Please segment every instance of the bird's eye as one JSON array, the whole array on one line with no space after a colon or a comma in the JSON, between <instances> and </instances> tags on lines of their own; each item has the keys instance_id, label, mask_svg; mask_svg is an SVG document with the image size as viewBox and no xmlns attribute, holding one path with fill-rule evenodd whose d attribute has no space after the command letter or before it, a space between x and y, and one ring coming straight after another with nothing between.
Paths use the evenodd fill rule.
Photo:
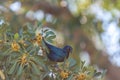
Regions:
<instances>
[{"instance_id":1,"label":"bird's eye","mask_svg":"<svg viewBox=\"0 0 120 80\"><path fill-rule=\"evenodd\" d=\"M72 48L68 48L68 52L71 52L72 54Z\"/></svg>"},{"instance_id":2,"label":"bird's eye","mask_svg":"<svg viewBox=\"0 0 120 80\"><path fill-rule=\"evenodd\" d=\"M69 47L69 52L71 50Z\"/></svg>"},{"instance_id":3,"label":"bird's eye","mask_svg":"<svg viewBox=\"0 0 120 80\"><path fill-rule=\"evenodd\" d=\"M70 48L68 48L67 51L70 52Z\"/></svg>"}]
</instances>

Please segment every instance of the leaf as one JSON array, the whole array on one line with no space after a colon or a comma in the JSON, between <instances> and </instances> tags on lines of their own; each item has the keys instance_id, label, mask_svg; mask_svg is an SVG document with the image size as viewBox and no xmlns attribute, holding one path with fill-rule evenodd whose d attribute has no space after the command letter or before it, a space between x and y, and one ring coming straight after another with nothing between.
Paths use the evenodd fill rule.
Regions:
<instances>
[{"instance_id":1,"label":"leaf","mask_svg":"<svg viewBox=\"0 0 120 80\"><path fill-rule=\"evenodd\" d=\"M14 36L14 39L18 39L19 38L19 34L17 32Z\"/></svg>"},{"instance_id":2,"label":"leaf","mask_svg":"<svg viewBox=\"0 0 120 80\"><path fill-rule=\"evenodd\" d=\"M2 80L5 80L5 75L1 69L0 71L0 76Z\"/></svg>"},{"instance_id":3,"label":"leaf","mask_svg":"<svg viewBox=\"0 0 120 80\"><path fill-rule=\"evenodd\" d=\"M35 57L31 59L34 61L36 61L34 62L40 66L40 67L44 68L45 66L42 60L39 58L35 56Z\"/></svg>"},{"instance_id":4,"label":"leaf","mask_svg":"<svg viewBox=\"0 0 120 80\"><path fill-rule=\"evenodd\" d=\"M76 73L78 73L80 69L78 66L75 66L74 71Z\"/></svg>"},{"instance_id":5,"label":"leaf","mask_svg":"<svg viewBox=\"0 0 120 80\"><path fill-rule=\"evenodd\" d=\"M50 30L48 29L46 29L43 31L45 33Z\"/></svg>"},{"instance_id":6,"label":"leaf","mask_svg":"<svg viewBox=\"0 0 120 80\"><path fill-rule=\"evenodd\" d=\"M89 66L87 69L88 72L89 70L89 73L87 73L91 76L94 76L95 70L93 66Z\"/></svg>"},{"instance_id":7,"label":"leaf","mask_svg":"<svg viewBox=\"0 0 120 80\"><path fill-rule=\"evenodd\" d=\"M8 31L6 33L7 37L11 38L12 40L14 38L14 34L12 32Z\"/></svg>"},{"instance_id":8,"label":"leaf","mask_svg":"<svg viewBox=\"0 0 120 80\"><path fill-rule=\"evenodd\" d=\"M70 68L76 65L76 61L72 58L69 58L69 63L70 61L69 68Z\"/></svg>"},{"instance_id":9,"label":"leaf","mask_svg":"<svg viewBox=\"0 0 120 80\"><path fill-rule=\"evenodd\" d=\"M101 72L96 72L94 75L94 77L97 77L101 75Z\"/></svg>"},{"instance_id":10,"label":"leaf","mask_svg":"<svg viewBox=\"0 0 120 80\"><path fill-rule=\"evenodd\" d=\"M53 36L49 36L50 41L51 40L57 37L55 36L57 35L51 35Z\"/></svg>"},{"instance_id":11,"label":"leaf","mask_svg":"<svg viewBox=\"0 0 120 80\"><path fill-rule=\"evenodd\" d=\"M57 36L55 35L51 36L48 36L50 37L46 38L48 42L52 43L54 38Z\"/></svg>"},{"instance_id":12,"label":"leaf","mask_svg":"<svg viewBox=\"0 0 120 80\"><path fill-rule=\"evenodd\" d=\"M83 74L85 71L87 71L87 67L85 65L82 69Z\"/></svg>"},{"instance_id":13,"label":"leaf","mask_svg":"<svg viewBox=\"0 0 120 80\"><path fill-rule=\"evenodd\" d=\"M81 69L83 69L85 62L86 61L81 61Z\"/></svg>"},{"instance_id":14,"label":"leaf","mask_svg":"<svg viewBox=\"0 0 120 80\"><path fill-rule=\"evenodd\" d=\"M20 76L22 74L23 70L23 67L20 63L20 65L17 72L17 76Z\"/></svg>"},{"instance_id":15,"label":"leaf","mask_svg":"<svg viewBox=\"0 0 120 80\"><path fill-rule=\"evenodd\" d=\"M44 80L45 76L46 78L50 73L51 72L46 72L41 78L41 80Z\"/></svg>"},{"instance_id":16,"label":"leaf","mask_svg":"<svg viewBox=\"0 0 120 80\"><path fill-rule=\"evenodd\" d=\"M11 70L7 73L9 74L13 74L13 73L15 70L17 64L17 60L10 69Z\"/></svg>"},{"instance_id":17,"label":"leaf","mask_svg":"<svg viewBox=\"0 0 120 80\"><path fill-rule=\"evenodd\" d=\"M42 22L40 21L38 21L37 26L38 27L40 28L42 26Z\"/></svg>"},{"instance_id":18,"label":"leaf","mask_svg":"<svg viewBox=\"0 0 120 80\"><path fill-rule=\"evenodd\" d=\"M4 56L7 55L10 53L11 53L11 49L10 48L1 54Z\"/></svg>"},{"instance_id":19,"label":"leaf","mask_svg":"<svg viewBox=\"0 0 120 80\"><path fill-rule=\"evenodd\" d=\"M22 27L19 31L20 38L22 35L23 37L23 29Z\"/></svg>"},{"instance_id":20,"label":"leaf","mask_svg":"<svg viewBox=\"0 0 120 80\"><path fill-rule=\"evenodd\" d=\"M52 40L47 38L46 40L51 43L54 41Z\"/></svg>"},{"instance_id":21,"label":"leaf","mask_svg":"<svg viewBox=\"0 0 120 80\"><path fill-rule=\"evenodd\" d=\"M39 80L40 78L32 74L30 74L30 78L31 76L30 80Z\"/></svg>"},{"instance_id":22,"label":"leaf","mask_svg":"<svg viewBox=\"0 0 120 80\"><path fill-rule=\"evenodd\" d=\"M74 76L73 77L73 73L71 76L66 79L68 80L72 80Z\"/></svg>"},{"instance_id":23,"label":"leaf","mask_svg":"<svg viewBox=\"0 0 120 80\"><path fill-rule=\"evenodd\" d=\"M103 70L101 78L103 78L105 75L107 71L108 70Z\"/></svg>"},{"instance_id":24,"label":"leaf","mask_svg":"<svg viewBox=\"0 0 120 80\"><path fill-rule=\"evenodd\" d=\"M51 35L52 36L56 34L52 31L47 31L45 37L46 38Z\"/></svg>"},{"instance_id":25,"label":"leaf","mask_svg":"<svg viewBox=\"0 0 120 80\"><path fill-rule=\"evenodd\" d=\"M33 25L31 23L27 23L27 26L28 30L32 30Z\"/></svg>"},{"instance_id":26,"label":"leaf","mask_svg":"<svg viewBox=\"0 0 120 80\"><path fill-rule=\"evenodd\" d=\"M17 76L21 75L21 74L23 70L23 66L20 64L18 68L17 75Z\"/></svg>"},{"instance_id":27,"label":"leaf","mask_svg":"<svg viewBox=\"0 0 120 80\"><path fill-rule=\"evenodd\" d=\"M32 62L32 64L31 62L32 68L35 74L39 75L40 74L40 70L39 69L35 64L35 63Z\"/></svg>"}]
</instances>

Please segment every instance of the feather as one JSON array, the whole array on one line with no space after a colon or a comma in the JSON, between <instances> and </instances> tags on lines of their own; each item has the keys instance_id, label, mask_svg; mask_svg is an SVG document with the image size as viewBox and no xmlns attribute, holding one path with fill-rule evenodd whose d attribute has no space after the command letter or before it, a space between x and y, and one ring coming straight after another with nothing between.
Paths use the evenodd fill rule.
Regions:
<instances>
[{"instance_id":1,"label":"feather","mask_svg":"<svg viewBox=\"0 0 120 80\"><path fill-rule=\"evenodd\" d=\"M57 47L52 45L45 41L44 37L43 39L43 43L44 42L49 51L49 53L47 53L47 57L52 61L58 62L62 62L67 58L68 58L70 51L71 53L72 47L70 46L66 46L62 49L63 48L59 48Z\"/></svg>"}]
</instances>

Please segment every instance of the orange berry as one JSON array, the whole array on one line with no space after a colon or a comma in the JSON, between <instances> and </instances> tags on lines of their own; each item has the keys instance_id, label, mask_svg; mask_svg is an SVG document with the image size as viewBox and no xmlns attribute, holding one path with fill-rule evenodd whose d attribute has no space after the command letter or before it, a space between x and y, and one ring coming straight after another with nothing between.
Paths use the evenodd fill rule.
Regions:
<instances>
[{"instance_id":1,"label":"orange berry","mask_svg":"<svg viewBox=\"0 0 120 80\"><path fill-rule=\"evenodd\" d=\"M86 74L82 73L78 75L77 74L76 79L79 80L85 80L86 78Z\"/></svg>"},{"instance_id":2,"label":"orange berry","mask_svg":"<svg viewBox=\"0 0 120 80\"><path fill-rule=\"evenodd\" d=\"M61 71L60 75L63 79L68 78L69 73L64 71Z\"/></svg>"},{"instance_id":3,"label":"orange berry","mask_svg":"<svg viewBox=\"0 0 120 80\"><path fill-rule=\"evenodd\" d=\"M18 51L20 48L19 44L15 42L14 41L11 45L13 51Z\"/></svg>"}]
</instances>

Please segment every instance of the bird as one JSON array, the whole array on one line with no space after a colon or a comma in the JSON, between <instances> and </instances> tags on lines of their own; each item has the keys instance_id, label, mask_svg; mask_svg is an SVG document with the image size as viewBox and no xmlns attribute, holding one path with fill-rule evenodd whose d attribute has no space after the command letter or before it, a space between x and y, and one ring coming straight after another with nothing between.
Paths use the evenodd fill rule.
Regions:
<instances>
[{"instance_id":1,"label":"bird","mask_svg":"<svg viewBox=\"0 0 120 80\"><path fill-rule=\"evenodd\" d=\"M49 52L46 52L47 56L50 61L59 62L64 62L66 58L67 59L68 58L70 53L72 53L72 47L68 45L67 45L62 48L60 48L50 44L51 43L46 42L44 38L43 37L43 41Z\"/></svg>"}]
</instances>

